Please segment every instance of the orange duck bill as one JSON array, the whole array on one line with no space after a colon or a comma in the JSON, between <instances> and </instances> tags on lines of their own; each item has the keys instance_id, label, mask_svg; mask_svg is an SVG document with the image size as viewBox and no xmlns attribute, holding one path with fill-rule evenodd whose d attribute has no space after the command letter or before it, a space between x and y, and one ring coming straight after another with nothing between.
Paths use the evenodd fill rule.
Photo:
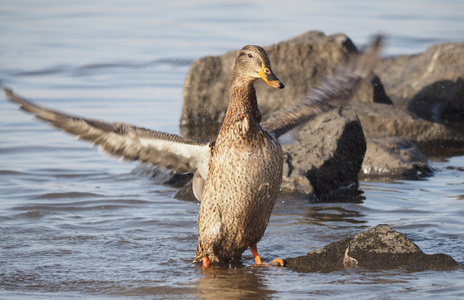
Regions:
<instances>
[{"instance_id":1,"label":"orange duck bill","mask_svg":"<svg viewBox=\"0 0 464 300\"><path fill-rule=\"evenodd\" d=\"M263 66L260 72L259 71L259 75L266 83L275 88L279 88L281 89L285 87L284 83L275 75L270 67L271 66Z\"/></svg>"}]
</instances>

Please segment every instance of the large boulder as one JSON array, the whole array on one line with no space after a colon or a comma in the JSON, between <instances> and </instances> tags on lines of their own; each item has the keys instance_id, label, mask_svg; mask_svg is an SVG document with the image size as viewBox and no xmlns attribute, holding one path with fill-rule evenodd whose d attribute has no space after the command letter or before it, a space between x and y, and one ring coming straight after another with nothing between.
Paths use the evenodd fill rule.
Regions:
<instances>
[{"instance_id":1,"label":"large boulder","mask_svg":"<svg viewBox=\"0 0 464 300\"><path fill-rule=\"evenodd\" d=\"M295 38L272 45L264 48L269 55L273 70L286 86L283 90L273 89L260 80L256 82L256 87L259 106L263 115L267 114L300 102L305 94L309 92L325 78L332 75L334 70L351 56L358 52L351 40L345 34L338 34L327 36L322 32L312 31ZM207 140L214 138L223 120L229 99L229 89L232 77L233 68L238 51L231 51L220 56L200 58L194 61L189 70L185 81L183 93L184 102L181 118L181 127L184 135L188 137ZM363 101L371 102L392 103L386 95L379 79L375 77L372 81L363 83L353 98Z\"/></svg>"},{"instance_id":2,"label":"large boulder","mask_svg":"<svg viewBox=\"0 0 464 300\"><path fill-rule=\"evenodd\" d=\"M407 109L416 115L427 120L437 122L450 124L464 133L464 110L464 42L435 45L430 47L423 53L415 55L407 55L383 59L376 69L376 73L380 75L388 94L394 101L397 106Z\"/></svg>"},{"instance_id":3,"label":"large boulder","mask_svg":"<svg viewBox=\"0 0 464 300\"><path fill-rule=\"evenodd\" d=\"M389 269L400 268L414 271L431 270L445 271L459 268L458 264L451 256L444 254L426 254L416 245L412 241L402 234L394 230L389 225L381 224L357 235L353 238L347 238L330 244L319 250L311 252L304 256L285 259L286 267L302 272L327 272L347 269L348 268L359 267L369 269Z\"/></svg>"},{"instance_id":4,"label":"large boulder","mask_svg":"<svg viewBox=\"0 0 464 300\"><path fill-rule=\"evenodd\" d=\"M395 106L375 103L354 102L352 106L356 112L361 122L366 138L402 137L411 141L418 145L421 150L426 153L436 153L464 147L464 134L457 131L442 124L428 121L414 116L408 112Z\"/></svg>"},{"instance_id":5,"label":"large boulder","mask_svg":"<svg viewBox=\"0 0 464 300\"><path fill-rule=\"evenodd\" d=\"M451 155L454 150L464 148L464 131L449 126L449 119L458 120L464 111L462 81L464 53L464 43L432 46L423 54L383 59L376 69L382 80L376 77L370 82L363 83L347 107L318 116L296 131L298 137L289 144L285 137L281 139L286 156L282 188L283 192L321 195L330 193L344 187L357 187L358 177L365 151L367 138L367 152L361 173L364 178L417 178L432 174L425 158L420 152L437 155ZM297 103L326 77L330 77L334 70L358 51L349 38L344 33L327 36L320 32L312 31L292 39L266 47L275 73L287 84L284 90L273 89L261 81L257 81L256 86L260 110L264 116L263 125L271 121L277 111ZM184 136L201 140L214 140L223 121L229 98L228 92L237 51L231 51L220 56L202 58L194 61L186 77L183 94L184 100L181 122L181 129ZM396 100L394 105L384 90ZM189 191L184 191L184 195L189 195Z\"/></svg>"},{"instance_id":6,"label":"large boulder","mask_svg":"<svg viewBox=\"0 0 464 300\"><path fill-rule=\"evenodd\" d=\"M286 153L287 157L284 167L284 173L282 185L282 191L289 193L297 193L307 195L314 194L318 196L330 193L342 188L349 188L358 189L358 176L366 149L366 142L361 125L354 111L349 107L344 107L318 116L308 124L301 127L297 132L298 138L294 144L283 144L283 149Z\"/></svg>"},{"instance_id":7,"label":"large boulder","mask_svg":"<svg viewBox=\"0 0 464 300\"><path fill-rule=\"evenodd\" d=\"M281 138L283 140L293 140L291 144L282 144L285 155L283 180L281 188L283 193L304 196L322 196L344 188L356 190L358 186L358 177L366 150L366 142L361 125L354 111L349 107L343 107L318 116L308 124L302 126L299 130ZM176 199L193 200L191 183L176 193ZM157 176L166 180L162 183L167 183L166 178Z\"/></svg>"},{"instance_id":8,"label":"large boulder","mask_svg":"<svg viewBox=\"0 0 464 300\"><path fill-rule=\"evenodd\" d=\"M455 43L434 45L428 48L424 53L413 55L404 55L383 59L376 69L376 73L381 75L382 81L386 89L388 94L395 102L401 100L410 100L423 89L437 82L447 80L455 82L464 75L464 42L459 43Z\"/></svg>"},{"instance_id":9,"label":"large boulder","mask_svg":"<svg viewBox=\"0 0 464 300\"><path fill-rule=\"evenodd\" d=\"M408 103L407 110L419 117L429 121L442 123L457 130L457 131L464 134L464 80L459 77L456 81L446 80L439 81L425 87L414 96Z\"/></svg>"},{"instance_id":10,"label":"large boulder","mask_svg":"<svg viewBox=\"0 0 464 300\"><path fill-rule=\"evenodd\" d=\"M357 174L360 170L366 147L364 135L359 121L352 109L347 107L324 114L307 123L298 132L298 138L291 144L282 144L287 157L284 167L282 190L288 193L296 193L306 195L314 194L318 195L327 194L344 187L358 188ZM285 90L275 90L259 80L256 84L259 106L264 117L263 126L272 121L273 113L299 102L317 85L325 78L331 76L334 70L358 51L350 39L343 34L327 36L320 32L313 31L283 42L265 48L270 58L275 73L286 83ZM186 137L203 140L214 140L224 117L229 97L228 92L237 51L232 51L220 56L203 58L194 61L187 75L184 87L184 103L181 121L182 132ZM387 103L391 104L378 77L374 77L371 82L364 82L353 97L359 101ZM190 193L187 188L181 191L177 196L184 197Z\"/></svg>"}]
</instances>

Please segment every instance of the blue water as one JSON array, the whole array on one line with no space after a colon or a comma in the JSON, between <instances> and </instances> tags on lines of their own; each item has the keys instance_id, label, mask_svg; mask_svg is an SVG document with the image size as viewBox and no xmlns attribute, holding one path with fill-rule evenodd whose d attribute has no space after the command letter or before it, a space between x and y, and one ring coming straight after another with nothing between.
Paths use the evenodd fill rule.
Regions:
<instances>
[{"instance_id":1,"label":"blue water","mask_svg":"<svg viewBox=\"0 0 464 300\"><path fill-rule=\"evenodd\" d=\"M174 199L175 189L158 184L138 170L136 163L125 163L108 157L89 145L31 118L0 95L0 299L122 298L277 298L290 299L325 298L367 299L398 298L464 298L464 272L460 270L448 272L368 271L354 270L324 274L300 274L284 268L252 268L252 255L245 252L243 266L219 272L205 272L191 263L196 245L198 203ZM0 2L0 81L20 94L46 106L80 115L111 121L121 121L163 131L180 133L178 125L182 106L182 89L187 70L194 59L207 55L217 55L250 43L266 45L291 38L310 30L319 30L329 34L344 32L359 46L364 45L372 34L383 33L389 37L383 56L418 53L437 43L462 41L464 36L464 2L460 1L330 1L177 1L169 3L150 1L31 1ZM406 234L426 253L447 253L464 265L464 156L431 159L436 174L422 181L361 182L361 202L316 203L301 199L279 199L265 235L259 247L264 260L302 255L339 239L354 235L376 224L385 223Z\"/></svg>"}]
</instances>

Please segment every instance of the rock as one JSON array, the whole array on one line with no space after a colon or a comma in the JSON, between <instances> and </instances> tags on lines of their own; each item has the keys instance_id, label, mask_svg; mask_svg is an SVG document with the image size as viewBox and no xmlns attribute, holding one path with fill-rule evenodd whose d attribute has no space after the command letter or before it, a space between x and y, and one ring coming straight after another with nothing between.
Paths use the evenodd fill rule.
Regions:
<instances>
[{"instance_id":1,"label":"rock","mask_svg":"<svg viewBox=\"0 0 464 300\"><path fill-rule=\"evenodd\" d=\"M452 149L464 147L464 135L451 128L441 124L428 121L413 116L408 112L397 107L385 104L373 103L356 102L351 104L360 119L366 138L372 139L390 137L400 137L413 141L424 153L438 153Z\"/></svg>"},{"instance_id":2,"label":"rock","mask_svg":"<svg viewBox=\"0 0 464 300\"><path fill-rule=\"evenodd\" d=\"M313 193L317 196L328 194L341 188L358 188L358 175L366 149L366 143L361 125L354 111L348 107L344 107L318 116L308 124L301 127L298 131L299 138L293 145L283 144L283 149L286 153L287 159L284 165L284 172L282 190L287 193L292 193L296 192L300 194L309 195Z\"/></svg>"},{"instance_id":3,"label":"rock","mask_svg":"<svg viewBox=\"0 0 464 300\"><path fill-rule=\"evenodd\" d=\"M312 87L318 84L352 55L357 53L357 49L349 38L343 34L327 36L320 32L312 31L292 39L269 46L264 48L270 57L273 69L279 78L283 80L286 86L284 90L279 90L271 88L261 81L256 81L256 87L260 109L263 115L295 104L301 101L304 95L311 91ZM183 96L184 100L181 121L182 133L187 137L207 140L215 138L220 125L224 117L229 97L228 92L231 81L233 68L238 51L231 51L221 56L215 57L205 57L194 61L188 72L184 85ZM392 103L386 94L380 81L376 76L373 81L363 83L353 98L370 102Z\"/></svg>"},{"instance_id":4,"label":"rock","mask_svg":"<svg viewBox=\"0 0 464 300\"><path fill-rule=\"evenodd\" d=\"M294 145L282 145L288 158L284 168L285 175L283 179L282 189L287 193L296 193L306 195L314 194L318 195L327 194L344 187L356 188L358 184L357 175L360 169L365 151L365 139L358 119L351 109L348 108L326 114L309 122L299 130L299 138ZM272 118L268 114L298 103L311 89L325 78L331 76L334 70L351 56L358 52L356 48L348 37L342 34L327 36L320 32L309 32L298 37L265 48L269 55L275 72L286 83L286 88L281 91L271 88L259 80L256 85L260 110L268 121ZM229 96L228 92L237 51L232 51L218 57L207 57L194 61L187 75L184 87L184 105L181 123L183 135L190 138L205 140L215 139L226 110ZM375 77L372 81L363 83L354 97L359 101L391 103L385 93L379 78ZM179 198L189 194L188 188L180 193Z\"/></svg>"},{"instance_id":5,"label":"rock","mask_svg":"<svg viewBox=\"0 0 464 300\"><path fill-rule=\"evenodd\" d=\"M281 144L287 158L284 164L284 174L281 188L283 193L308 196L313 194L317 196L321 196L343 188L357 189L358 185L358 176L366 149L366 143L361 125L354 111L350 107L345 107L318 116L308 124L301 127L298 131L296 141L292 144ZM191 182L176 193L176 199L192 200L192 193Z\"/></svg>"},{"instance_id":6,"label":"rock","mask_svg":"<svg viewBox=\"0 0 464 300\"><path fill-rule=\"evenodd\" d=\"M174 197L175 199L189 201L196 202L200 201L194 196L192 185L192 179L191 181L177 191Z\"/></svg>"},{"instance_id":7,"label":"rock","mask_svg":"<svg viewBox=\"0 0 464 300\"><path fill-rule=\"evenodd\" d=\"M407 109L418 116L427 120L448 124L464 133L464 86L463 82L464 68L464 42L433 45L423 53L416 55L407 55L384 59L376 69L376 73L380 74L388 94L394 100L396 106Z\"/></svg>"},{"instance_id":8,"label":"rock","mask_svg":"<svg viewBox=\"0 0 464 300\"><path fill-rule=\"evenodd\" d=\"M435 45L428 48L425 53L414 55L405 55L383 59L375 70L376 74L380 74L387 93L395 102L400 101L403 99L410 100L423 89L437 82L447 80L455 82L464 75L464 42L454 43Z\"/></svg>"},{"instance_id":9,"label":"rock","mask_svg":"<svg viewBox=\"0 0 464 300\"><path fill-rule=\"evenodd\" d=\"M347 107L321 116L309 122L298 131L299 138L292 144L282 144L287 158L284 168L282 190L287 193L324 195L345 187L358 187L358 175L365 152L366 144L364 136L369 140L363 166L362 177L414 179L432 174L425 158L421 153L437 155L451 155L454 150L464 148L464 130L457 130L448 126L450 119L459 119L464 111L462 82L464 43L432 46L424 54L383 59L376 71L382 78L376 77L370 82L363 83ZM265 47L270 57L274 71L287 84L283 91L271 88L259 80L256 84L259 106L266 122L272 122L272 117L276 112L302 100L305 94L327 77L344 61L358 51L348 37L342 34L327 36L320 32L313 31L289 40ZM205 57L194 61L186 77L183 94L184 100L181 122L182 135L199 140L214 140L222 123L229 99L228 92L237 51L231 51L216 57ZM186 187L178 193L178 197L190 197L190 188ZM396 100L394 106L384 90ZM402 99L410 101L408 111Z\"/></svg>"},{"instance_id":10,"label":"rock","mask_svg":"<svg viewBox=\"0 0 464 300\"><path fill-rule=\"evenodd\" d=\"M455 82L448 80L444 80L436 82L420 90L408 103L407 110L419 117L429 121L448 124L452 126L456 123L462 123L464 120L464 81L461 77Z\"/></svg>"},{"instance_id":11,"label":"rock","mask_svg":"<svg viewBox=\"0 0 464 300\"><path fill-rule=\"evenodd\" d=\"M408 140L398 137L389 137L391 138L371 139L367 139L367 149L364 158L359 176L360 179L372 178L381 179L391 179L395 178L410 179L418 179L426 176L430 176L433 172L429 166L427 157L421 152L415 144Z\"/></svg>"},{"instance_id":12,"label":"rock","mask_svg":"<svg viewBox=\"0 0 464 300\"><path fill-rule=\"evenodd\" d=\"M304 256L285 259L286 267L302 272L327 272L346 269L347 268L359 267L369 269L387 269L400 268L417 271L426 270L436 270L441 271L459 269L458 263L451 257L445 254L433 254L429 255L422 252L419 247L402 234L394 230L389 225L378 225L370 229L357 235L351 239L344 239L330 244L319 250L311 252Z\"/></svg>"}]
</instances>

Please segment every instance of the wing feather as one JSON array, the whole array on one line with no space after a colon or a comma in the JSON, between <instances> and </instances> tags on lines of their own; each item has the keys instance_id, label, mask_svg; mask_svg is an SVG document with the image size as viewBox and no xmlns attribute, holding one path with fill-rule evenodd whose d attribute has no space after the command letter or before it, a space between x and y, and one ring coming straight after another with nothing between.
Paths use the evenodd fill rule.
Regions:
<instances>
[{"instance_id":1,"label":"wing feather","mask_svg":"<svg viewBox=\"0 0 464 300\"><path fill-rule=\"evenodd\" d=\"M352 96L361 82L370 76L378 60L378 54L382 37L378 36L374 41L371 52L367 54L360 54L347 62L345 66L335 72L333 77L323 82L321 86L314 89L312 93L308 94L303 101L284 110L275 117L267 121L264 125L268 131L274 134L278 137L309 120L321 113L340 106L347 102Z\"/></svg>"},{"instance_id":2,"label":"wing feather","mask_svg":"<svg viewBox=\"0 0 464 300\"><path fill-rule=\"evenodd\" d=\"M88 119L64 113L39 106L15 94L10 89L5 89L6 96L13 102L19 104L22 109L33 114L38 118L47 121L52 125L61 129L66 132L76 135L78 138L89 141L95 145L99 145L105 152L111 155L120 157L127 160L134 160L163 166L167 168L171 168L181 172L189 172L194 173L198 170L206 177L205 171L210 154L210 148L209 143L196 141L184 138L178 135L146 129L119 122L109 123L93 119Z\"/></svg>"}]
</instances>

